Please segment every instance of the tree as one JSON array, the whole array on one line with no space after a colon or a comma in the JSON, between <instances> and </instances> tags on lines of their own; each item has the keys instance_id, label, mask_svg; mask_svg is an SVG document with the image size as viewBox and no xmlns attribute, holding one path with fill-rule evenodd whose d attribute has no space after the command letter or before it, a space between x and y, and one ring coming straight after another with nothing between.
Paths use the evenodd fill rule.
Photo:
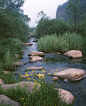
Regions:
<instances>
[{"instance_id":1,"label":"tree","mask_svg":"<svg viewBox=\"0 0 86 106\"><path fill-rule=\"evenodd\" d=\"M69 21L71 24L71 26L73 22L74 24L74 28L76 32L77 26L77 24L79 20L81 15L82 15L82 11L80 10L81 8L82 2L81 2L78 0L69 0L69 3L66 9L67 14L69 19Z\"/></svg>"}]
</instances>

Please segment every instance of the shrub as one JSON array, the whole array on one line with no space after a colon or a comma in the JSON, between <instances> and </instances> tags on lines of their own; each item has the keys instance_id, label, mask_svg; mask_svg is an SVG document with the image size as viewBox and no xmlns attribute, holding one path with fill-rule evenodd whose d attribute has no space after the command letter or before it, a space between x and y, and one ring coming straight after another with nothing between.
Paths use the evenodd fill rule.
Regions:
<instances>
[{"instance_id":1,"label":"shrub","mask_svg":"<svg viewBox=\"0 0 86 106\"><path fill-rule=\"evenodd\" d=\"M59 35L57 38L56 34L52 35L46 35L45 37L41 37L38 42L38 47L40 51L47 52L65 52L66 48L68 50L76 49L77 50L82 50L82 41L83 41L82 37L75 33L71 34L72 33L66 33L61 36Z\"/></svg>"}]
</instances>

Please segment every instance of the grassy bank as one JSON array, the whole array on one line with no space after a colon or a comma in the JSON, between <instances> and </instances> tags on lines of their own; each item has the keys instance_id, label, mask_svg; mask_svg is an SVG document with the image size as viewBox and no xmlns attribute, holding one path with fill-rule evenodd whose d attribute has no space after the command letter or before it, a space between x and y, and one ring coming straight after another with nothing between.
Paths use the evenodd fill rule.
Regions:
<instances>
[{"instance_id":1,"label":"grassy bank","mask_svg":"<svg viewBox=\"0 0 86 106\"><path fill-rule=\"evenodd\" d=\"M85 40L83 43L83 38L79 35L75 33L70 34L72 33L66 33L61 36L59 35L58 37L56 34L52 35L47 35L43 37L40 38L38 42L38 45L39 51L48 52L62 52L62 53L66 51L66 50L70 50L74 49L77 50L81 50L83 52L84 51L83 47Z\"/></svg>"}]
</instances>

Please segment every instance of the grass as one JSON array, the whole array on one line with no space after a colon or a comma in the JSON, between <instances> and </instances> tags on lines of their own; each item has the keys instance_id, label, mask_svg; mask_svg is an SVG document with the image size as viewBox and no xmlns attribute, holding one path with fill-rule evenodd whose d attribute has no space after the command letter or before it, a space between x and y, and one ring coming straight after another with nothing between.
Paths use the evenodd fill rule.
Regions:
<instances>
[{"instance_id":1,"label":"grass","mask_svg":"<svg viewBox=\"0 0 86 106\"><path fill-rule=\"evenodd\" d=\"M0 88L0 94L2 94L9 97L11 99L18 102L19 103L23 106L73 106L73 104L66 104L65 102L61 101L58 94L58 90L53 89L55 88L55 87L53 83L48 83L43 79L46 77L39 77L38 79L40 80L36 81L35 79L32 80L36 83L34 84L38 84L40 85L40 89L38 90L37 91L37 86L34 87L32 93L31 92L26 90L26 86L24 86L23 90L22 87L18 85L14 90L14 88L10 88L5 91L7 92L4 92L3 88ZM28 75L26 71L26 75L29 76L30 79L30 75ZM33 73L33 72L32 70L31 77ZM42 70L44 73L46 72Z\"/></svg>"},{"instance_id":2,"label":"grass","mask_svg":"<svg viewBox=\"0 0 86 106\"><path fill-rule=\"evenodd\" d=\"M72 50L73 49L78 50L82 50L82 44L83 40L81 36L75 33L70 34L72 33L66 33L61 36L59 34L58 38L56 34L52 35L47 35L43 37L40 38L38 42L38 45L39 51L46 52L51 52L49 53L54 52L62 52L62 53L66 51L64 50Z\"/></svg>"}]
</instances>

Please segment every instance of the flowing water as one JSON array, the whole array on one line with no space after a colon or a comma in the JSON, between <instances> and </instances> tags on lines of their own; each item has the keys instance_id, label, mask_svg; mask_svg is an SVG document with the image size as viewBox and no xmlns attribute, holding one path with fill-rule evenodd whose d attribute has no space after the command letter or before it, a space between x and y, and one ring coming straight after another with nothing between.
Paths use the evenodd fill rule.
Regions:
<instances>
[{"instance_id":1,"label":"flowing water","mask_svg":"<svg viewBox=\"0 0 86 106\"><path fill-rule=\"evenodd\" d=\"M45 72L52 74L55 70L56 72L56 68L58 71L68 68L77 68L82 69L86 71L86 59L85 57L78 59L71 59L73 60L67 59L69 58L62 55L58 55L54 53L46 53L44 59L41 61L36 62L32 63L29 63L29 56L27 56L27 54L33 51L38 51L37 47L37 43L32 41L36 38L30 38L28 41L28 42L34 44L30 46L24 46L23 49L24 50L26 51L23 53L23 57L20 61L28 64L17 67L17 70L14 72L12 72L16 74L17 77L20 74L24 75L25 73L25 69L32 66L40 67L44 67ZM57 84L61 86L60 87L71 92L76 98L74 104L74 106L86 106L86 78L81 79L80 81L70 82L65 82L64 80L60 79L59 80L54 82L53 80L52 82L52 76L46 76L46 81L49 82L54 83L56 86ZM27 81L27 79L22 79L22 81ZM28 73L29 75L31 71L28 71ZM37 78L36 78L37 80L39 79ZM38 70L37 72L39 72Z\"/></svg>"}]
</instances>

